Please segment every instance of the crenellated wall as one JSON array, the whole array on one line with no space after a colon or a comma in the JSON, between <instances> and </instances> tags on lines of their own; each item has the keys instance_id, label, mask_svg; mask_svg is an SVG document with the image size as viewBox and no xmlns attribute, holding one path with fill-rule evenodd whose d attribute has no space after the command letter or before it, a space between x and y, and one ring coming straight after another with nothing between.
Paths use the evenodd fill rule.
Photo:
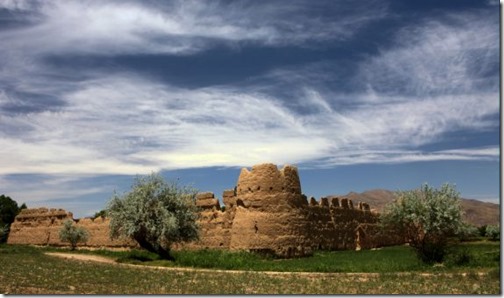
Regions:
<instances>
[{"instance_id":1,"label":"crenellated wall","mask_svg":"<svg viewBox=\"0 0 504 298\"><path fill-rule=\"evenodd\" d=\"M359 203L354 206L353 202L346 198L322 198L318 201L312 197L309 202L302 193L297 167L287 165L279 170L275 164L254 165L250 171L245 168L241 170L236 187L231 190L224 190L222 199L225 208L221 208L219 201L212 192L199 193L196 198L196 204L200 209L198 221L200 228L200 240L188 243L174 245L174 249L201 249L206 248L255 251L271 253L283 257L291 257L309 255L316 249L328 250L361 249L404 243L403 239L394 234L381 231L377 226L378 214L371 211L367 203ZM11 227L8 243L48 245L66 245L59 241L59 232L65 219L73 219L72 213L59 209L24 209L16 218ZM86 228L90 235L88 242L83 246L96 247L133 247L138 246L131 240L109 240L109 219L99 218L94 220L88 219L74 220L78 226Z\"/></svg>"},{"instance_id":2,"label":"crenellated wall","mask_svg":"<svg viewBox=\"0 0 504 298\"><path fill-rule=\"evenodd\" d=\"M249 169L242 169L235 190L224 190L223 197L225 212L221 211L217 200L212 193L200 193L197 198L197 205L202 208L200 220L201 240L185 246L187 248L219 248L267 252L286 257L309 255L316 249L333 250L370 248L403 243L402 239L385 235L374 236L378 231L376 224L378 220L378 214L370 211L370 205L359 202L355 207L352 201L346 198L322 198L318 201L312 197L309 202L302 194L297 168L288 165L279 170L274 164L260 164Z\"/></svg>"}]
</instances>

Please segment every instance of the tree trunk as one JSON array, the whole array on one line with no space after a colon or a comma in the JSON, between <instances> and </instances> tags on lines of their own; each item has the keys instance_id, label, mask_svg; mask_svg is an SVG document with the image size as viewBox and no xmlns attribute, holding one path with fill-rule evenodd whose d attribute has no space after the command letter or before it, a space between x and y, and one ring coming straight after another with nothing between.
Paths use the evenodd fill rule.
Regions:
<instances>
[{"instance_id":1,"label":"tree trunk","mask_svg":"<svg viewBox=\"0 0 504 298\"><path fill-rule=\"evenodd\" d=\"M139 244L141 247L149 251L157 254L163 259L174 261L175 259L170 254L170 249L165 249L161 247L157 248L153 246L150 242L145 240L143 237L139 236L140 237L135 237L135 239Z\"/></svg>"}]
</instances>

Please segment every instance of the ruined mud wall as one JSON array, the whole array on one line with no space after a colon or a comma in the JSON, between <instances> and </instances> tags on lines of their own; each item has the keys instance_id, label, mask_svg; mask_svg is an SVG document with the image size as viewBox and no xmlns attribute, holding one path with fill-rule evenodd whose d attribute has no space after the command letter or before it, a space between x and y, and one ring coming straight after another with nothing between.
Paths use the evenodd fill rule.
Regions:
<instances>
[{"instance_id":1,"label":"ruined mud wall","mask_svg":"<svg viewBox=\"0 0 504 298\"><path fill-rule=\"evenodd\" d=\"M384 230L377 224L360 224L356 230L355 249L359 250L362 249L369 249L387 246L404 244L406 242L405 238L400 235L397 231L389 230Z\"/></svg>"},{"instance_id":2,"label":"ruined mud wall","mask_svg":"<svg viewBox=\"0 0 504 298\"><path fill-rule=\"evenodd\" d=\"M9 236L7 242L9 244L23 244L42 245L65 246L69 244L59 241L59 233L65 220L73 220L77 226L85 228L89 234L89 240L85 243L80 243L79 246L92 247L138 247L133 241L127 240L110 240L109 235L109 220L99 217L94 220L87 218L76 220L73 219L73 214L62 209L36 208L38 209L24 209L16 216L15 220L11 225Z\"/></svg>"},{"instance_id":3,"label":"ruined mud wall","mask_svg":"<svg viewBox=\"0 0 504 298\"><path fill-rule=\"evenodd\" d=\"M201 209L199 222L200 226L200 240L185 246L187 248L224 248L234 250L243 250L269 252L285 257L309 255L315 250L333 250L354 249L397 244L396 239L374 235L379 231L374 227L378 219L378 214L370 211L370 206L365 203L355 204L347 198L321 198L319 202L312 197L309 202L302 194L297 169L291 166L286 166L279 171L273 163L253 166L252 170L242 169L235 190L226 190L222 196L226 211L221 212L219 202L212 193L200 193L197 198L197 204Z\"/></svg>"},{"instance_id":4,"label":"ruined mud wall","mask_svg":"<svg viewBox=\"0 0 504 298\"><path fill-rule=\"evenodd\" d=\"M221 248L226 249L230 247L230 238L231 228L235 214L228 209L227 212L223 212L218 199L214 197L214 193L206 192L204 193L199 193L196 197L196 204L200 209L198 220L200 239L197 241L176 245L175 249L180 249L184 248L189 249L197 249L206 248L217 249ZM234 190L224 191L223 197L226 198L230 196L234 198Z\"/></svg>"}]
</instances>

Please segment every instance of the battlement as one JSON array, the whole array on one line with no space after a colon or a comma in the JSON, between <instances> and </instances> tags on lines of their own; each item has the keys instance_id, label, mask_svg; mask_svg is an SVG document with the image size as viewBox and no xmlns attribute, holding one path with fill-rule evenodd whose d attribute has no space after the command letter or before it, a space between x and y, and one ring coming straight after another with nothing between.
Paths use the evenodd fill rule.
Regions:
<instances>
[{"instance_id":1,"label":"battlement","mask_svg":"<svg viewBox=\"0 0 504 298\"><path fill-rule=\"evenodd\" d=\"M285 165L280 171L275 164L267 163L253 166L251 170L243 168L240 173L237 184L237 195L243 195L253 193L272 193L287 192L295 194L301 194L301 187L297 168L295 166Z\"/></svg>"},{"instance_id":2,"label":"battlement","mask_svg":"<svg viewBox=\"0 0 504 298\"><path fill-rule=\"evenodd\" d=\"M15 221L40 220L48 219L52 220L53 219L58 219L60 220L69 218L73 218L73 214L62 209L50 209L42 207L43 208L24 209L16 216Z\"/></svg>"}]
</instances>

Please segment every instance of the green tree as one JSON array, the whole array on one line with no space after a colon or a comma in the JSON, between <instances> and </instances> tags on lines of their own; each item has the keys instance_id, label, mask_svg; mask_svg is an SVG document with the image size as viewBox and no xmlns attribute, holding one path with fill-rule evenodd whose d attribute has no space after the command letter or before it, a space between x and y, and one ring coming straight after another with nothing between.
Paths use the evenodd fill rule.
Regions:
<instances>
[{"instance_id":1,"label":"green tree","mask_svg":"<svg viewBox=\"0 0 504 298\"><path fill-rule=\"evenodd\" d=\"M107 215L107 211L105 210L101 210L98 212L96 212L92 218L93 219L95 219L99 217L105 218Z\"/></svg>"},{"instance_id":2,"label":"green tree","mask_svg":"<svg viewBox=\"0 0 504 298\"><path fill-rule=\"evenodd\" d=\"M9 226L7 225L0 225L0 239L4 238L2 237L7 237L9 230Z\"/></svg>"},{"instance_id":3,"label":"green tree","mask_svg":"<svg viewBox=\"0 0 504 298\"><path fill-rule=\"evenodd\" d=\"M458 238L462 241L469 241L474 240L479 236L480 236L479 228L471 224L463 222L460 227L457 233Z\"/></svg>"},{"instance_id":4,"label":"green tree","mask_svg":"<svg viewBox=\"0 0 504 298\"><path fill-rule=\"evenodd\" d=\"M485 237L486 235L486 231L487 225L483 225L478 228L479 234L481 237Z\"/></svg>"},{"instance_id":5,"label":"green tree","mask_svg":"<svg viewBox=\"0 0 504 298\"><path fill-rule=\"evenodd\" d=\"M459 194L451 184L445 184L439 189L435 189L425 184L418 189L410 191L405 191L397 192L397 199L392 203L386 206L384 212L381 216L381 221L384 226L395 230L404 235L405 239L416 251L419 258L426 263L441 262L446 254L448 245L448 237L456 235L464 227L461 216L461 211Z\"/></svg>"},{"instance_id":6,"label":"green tree","mask_svg":"<svg viewBox=\"0 0 504 298\"><path fill-rule=\"evenodd\" d=\"M170 253L172 243L198 240L197 209L195 204L196 190L188 186L183 187L174 182L167 183L159 174L153 173L144 177L137 177L131 191L122 196L114 195L108 205L107 212L110 219L110 238L127 237L133 239L142 247L149 251L156 253L166 259L173 259Z\"/></svg>"},{"instance_id":7,"label":"green tree","mask_svg":"<svg viewBox=\"0 0 504 298\"><path fill-rule=\"evenodd\" d=\"M0 227L6 227L6 231L0 234L0 243L6 242L10 230L10 226L13 221L22 208L19 208L17 202L8 196L2 194L0 197ZM26 205L23 203L22 207L26 208Z\"/></svg>"},{"instance_id":8,"label":"green tree","mask_svg":"<svg viewBox=\"0 0 504 298\"><path fill-rule=\"evenodd\" d=\"M74 225L72 220L66 220L64 223L63 227L61 228L59 233L59 237L62 242L69 242L71 246L71 250L75 250L76 247L79 242L84 242L88 241L89 235L87 231L83 228L81 227L77 227Z\"/></svg>"},{"instance_id":9,"label":"green tree","mask_svg":"<svg viewBox=\"0 0 504 298\"><path fill-rule=\"evenodd\" d=\"M486 231L485 236L489 238L490 240L495 241L500 240L500 226L498 225L489 225L486 227Z\"/></svg>"}]
</instances>

